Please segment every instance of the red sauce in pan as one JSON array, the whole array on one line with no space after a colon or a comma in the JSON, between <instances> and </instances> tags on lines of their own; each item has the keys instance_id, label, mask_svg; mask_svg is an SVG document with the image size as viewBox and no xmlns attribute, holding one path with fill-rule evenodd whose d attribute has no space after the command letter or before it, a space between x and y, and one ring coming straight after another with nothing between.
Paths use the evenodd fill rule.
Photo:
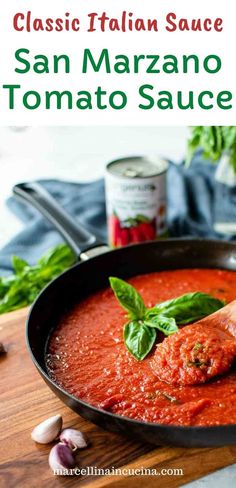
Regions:
<instances>
[{"instance_id":1,"label":"red sauce in pan","mask_svg":"<svg viewBox=\"0 0 236 488\"><path fill-rule=\"evenodd\" d=\"M153 370L156 348L142 361L137 361L127 350L123 342L122 334L125 315L110 289L106 289L97 293L81 302L63 318L50 338L47 359L48 372L53 379L68 392L92 405L119 415L144 421L168 424L209 426L236 423L236 370L233 365L227 373L212 378L206 377L204 367L201 371L202 375L198 384L192 384L192 378L185 378L182 385L178 381L167 382L164 370L168 365L165 361L163 352ZM129 281L141 293L147 306L152 306L159 302L190 292L199 291L207 293L229 302L236 299L236 272L223 270L192 269L160 272L135 277ZM231 365L234 346L226 339L224 354L219 346L220 337L217 333L209 338L210 347L213 348L216 361L214 366L217 373L223 373ZM173 343L170 348L172 361L182 362L177 352L175 358L175 340L174 335L170 338ZM204 330L200 330L202 344L207 340ZM153 372L157 366L162 373L158 376ZM208 381L201 384L201 378ZM191 336L189 342L196 339ZM182 355L189 353L183 350ZM159 342L164 339L160 335Z\"/></svg>"}]
</instances>

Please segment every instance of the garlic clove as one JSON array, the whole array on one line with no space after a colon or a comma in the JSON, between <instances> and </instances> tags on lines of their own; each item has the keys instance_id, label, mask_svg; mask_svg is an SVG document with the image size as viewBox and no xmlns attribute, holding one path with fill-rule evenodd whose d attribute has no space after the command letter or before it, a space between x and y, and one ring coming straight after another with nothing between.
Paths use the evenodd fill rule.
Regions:
<instances>
[{"instance_id":1,"label":"garlic clove","mask_svg":"<svg viewBox=\"0 0 236 488\"><path fill-rule=\"evenodd\" d=\"M68 446L62 443L57 443L51 450L49 456L49 465L54 472L57 470L66 469L71 469L75 468L76 464L73 454Z\"/></svg>"},{"instance_id":2,"label":"garlic clove","mask_svg":"<svg viewBox=\"0 0 236 488\"><path fill-rule=\"evenodd\" d=\"M88 445L88 440L87 438L82 432L75 429L67 428L62 431L60 435L60 442L62 442L66 445L69 446L72 451L74 451L78 449L82 449L87 447Z\"/></svg>"},{"instance_id":3,"label":"garlic clove","mask_svg":"<svg viewBox=\"0 0 236 488\"><path fill-rule=\"evenodd\" d=\"M61 415L57 415L47 419L38 425L34 428L31 434L31 438L36 442L42 444L46 444L51 442L57 438L61 430L62 426L62 419Z\"/></svg>"}]
</instances>

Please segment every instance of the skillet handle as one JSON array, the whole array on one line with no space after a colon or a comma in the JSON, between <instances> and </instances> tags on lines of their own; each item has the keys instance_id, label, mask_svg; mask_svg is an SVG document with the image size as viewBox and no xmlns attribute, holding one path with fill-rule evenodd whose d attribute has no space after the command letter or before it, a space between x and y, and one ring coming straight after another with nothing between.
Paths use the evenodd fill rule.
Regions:
<instances>
[{"instance_id":1,"label":"skillet handle","mask_svg":"<svg viewBox=\"0 0 236 488\"><path fill-rule=\"evenodd\" d=\"M87 230L77 221L75 222L73 218L65 212L65 211L58 203L40 184L33 182L23 183L18 184L13 187L13 193L16 198L24 203L28 203L37 209L49 221L50 221L63 237L70 247L75 253L78 258L84 259L88 259L89 255L87 255L85 251L90 250L92 255L101 253L108 249L99 239ZM99 247L101 247L101 251L99 251Z\"/></svg>"}]
</instances>

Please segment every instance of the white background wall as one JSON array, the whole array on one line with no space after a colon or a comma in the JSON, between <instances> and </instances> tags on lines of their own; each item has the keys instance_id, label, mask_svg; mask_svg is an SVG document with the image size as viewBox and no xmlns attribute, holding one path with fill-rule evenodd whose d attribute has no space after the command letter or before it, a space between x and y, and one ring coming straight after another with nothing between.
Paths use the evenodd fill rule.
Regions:
<instances>
[{"instance_id":1,"label":"white background wall","mask_svg":"<svg viewBox=\"0 0 236 488\"><path fill-rule=\"evenodd\" d=\"M16 182L27 181L42 178L56 178L74 181L87 181L102 177L105 164L111 160L127 155L157 154L178 161L184 157L188 133L187 128L181 127L103 127L28 127L21 129L6 127L8 128L0 128L0 169L1 173L0 186L0 248L14 235L21 229L21 224L10 212L6 207L5 202L6 198L10 196L12 187Z\"/></svg>"}]
</instances>

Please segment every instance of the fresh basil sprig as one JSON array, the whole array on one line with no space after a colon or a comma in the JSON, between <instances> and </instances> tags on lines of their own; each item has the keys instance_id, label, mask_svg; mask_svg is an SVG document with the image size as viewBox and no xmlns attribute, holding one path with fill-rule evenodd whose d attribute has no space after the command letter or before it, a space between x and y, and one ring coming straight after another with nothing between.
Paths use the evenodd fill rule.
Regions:
<instances>
[{"instance_id":1,"label":"fresh basil sprig","mask_svg":"<svg viewBox=\"0 0 236 488\"><path fill-rule=\"evenodd\" d=\"M227 153L229 157L229 162L233 169L236 175L236 126L193 126L191 129L191 133L188 142L187 160L186 163L190 164L196 150L200 148L203 150L202 156L213 163L218 162L224 153Z\"/></svg>"},{"instance_id":2,"label":"fresh basil sprig","mask_svg":"<svg viewBox=\"0 0 236 488\"><path fill-rule=\"evenodd\" d=\"M12 261L13 269L14 273L5 277L0 277L0 314L12 311L26 306L32 303L43 288L53 279L75 263L76 259L74 254L68 246L64 244L60 244L51 249L39 259L33 267L24 260L17 256L13 256Z\"/></svg>"},{"instance_id":3,"label":"fresh basil sprig","mask_svg":"<svg viewBox=\"0 0 236 488\"><path fill-rule=\"evenodd\" d=\"M178 330L175 319L166 317L160 314L153 314L149 317L148 313L150 309L147 309L141 296L133 286L118 278L110 277L110 283L113 291L117 299L121 305L128 313L129 322L124 325L124 340L127 348L136 359L140 360L144 359L151 350L156 340L156 329L162 332L166 335L171 335Z\"/></svg>"},{"instance_id":4,"label":"fresh basil sprig","mask_svg":"<svg viewBox=\"0 0 236 488\"><path fill-rule=\"evenodd\" d=\"M200 319L216 311L224 306L224 302L207 294L199 292L185 294L177 298L160 303L150 309L146 307L141 296L133 286L118 278L110 277L110 285L117 299L121 305L128 313L128 317L129 321L124 325L124 341L127 348L134 357L139 360L143 360L151 350L155 342L157 330L168 336L174 333L178 330L177 324L181 325L185 325Z\"/></svg>"}]
</instances>

